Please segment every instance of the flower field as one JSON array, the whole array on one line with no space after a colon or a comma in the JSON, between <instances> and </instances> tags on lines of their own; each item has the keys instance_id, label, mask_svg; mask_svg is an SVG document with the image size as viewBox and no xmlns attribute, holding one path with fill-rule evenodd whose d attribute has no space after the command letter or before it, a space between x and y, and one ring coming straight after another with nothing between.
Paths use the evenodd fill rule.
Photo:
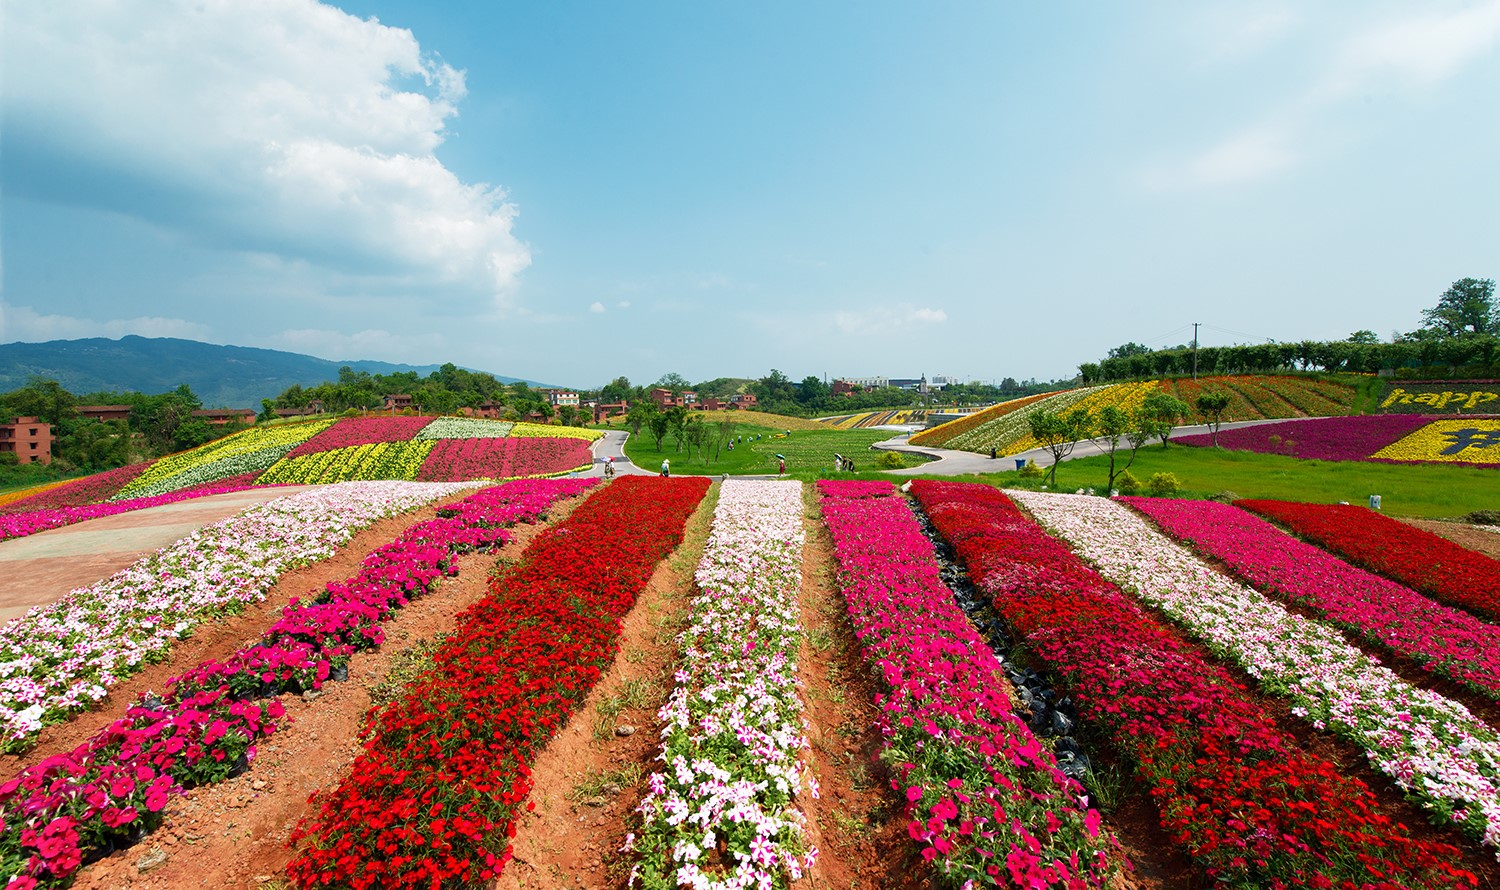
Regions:
<instances>
[{"instance_id":1,"label":"flower field","mask_svg":"<svg viewBox=\"0 0 1500 890\"><path fill-rule=\"evenodd\" d=\"M1372 767L1388 776L1412 802L1439 819L1451 821L1472 838L1493 850L1500 847L1500 735L1454 700L1411 685L1326 626L1292 613L1252 589L1230 580L1161 535L1123 505L1102 498L1015 491L1014 496L1051 532L1070 544L1106 577L1154 608L1160 610L1219 655L1238 664L1270 693L1288 696L1295 712L1318 730L1326 729L1364 751Z\"/></svg>"},{"instance_id":2,"label":"flower field","mask_svg":"<svg viewBox=\"0 0 1500 890\"><path fill-rule=\"evenodd\" d=\"M247 429L191 450L163 457L154 462L113 496L117 501L155 495L211 481L210 472L217 472L219 477L265 469L310 439L316 437L332 425L334 421L323 420L281 426Z\"/></svg>"},{"instance_id":3,"label":"flower field","mask_svg":"<svg viewBox=\"0 0 1500 890\"><path fill-rule=\"evenodd\" d=\"M251 700L284 691L318 691L329 678L341 678L352 652L381 644L379 622L453 572L453 555L502 545L514 523L536 521L555 500L575 495L591 483L570 481L550 483L518 482L484 490L414 526L367 558L357 576L329 587L307 602L293 602L263 637L220 662L207 662L171 681L166 695L143 697L127 714L66 756L48 758L0 787L0 861L15 886L65 886L85 858L131 842L159 825L168 799L192 787L215 783L247 769L256 754L255 742L273 733L284 711L280 701L258 706Z\"/></svg>"},{"instance_id":4,"label":"flower field","mask_svg":"<svg viewBox=\"0 0 1500 890\"><path fill-rule=\"evenodd\" d=\"M1389 875L1402 874L1403 886L1468 887L1474 877L1450 864L1454 848L1413 839L1405 828L1379 813L1373 794L1361 782L1343 777L1337 766L1302 750L1250 693L1197 648L1177 642L1163 626L1021 512L1000 491L979 485L920 481L912 491L998 609L1038 659L1063 680L1080 711L1134 767L1137 778L1150 788L1167 832L1213 880L1236 887L1380 886ZM1133 554L1140 542L1123 540L1118 547ZM1077 498L1125 512L1125 508L1097 499Z\"/></svg>"},{"instance_id":5,"label":"flower field","mask_svg":"<svg viewBox=\"0 0 1500 890\"><path fill-rule=\"evenodd\" d=\"M143 462L98 473L79 479L64 481L43 486L41 492L34 489L22 492L25 496L0 505L0 513L82 506L100 503L112 497L144 471L150 464Z\"/></svg>"},{"instance_id":6,"label":"flower field","mask_svg":"<svg viewBox=\"0 0 1500 890\"><path fill-rule=\"evenodd\" d=\"M317 810L300 825L295 836L300 848L287 873L298 886L389 887L460 886L494 877L510 856L508 836L530 788L528 762L566 720L612 658L620 621L657 564L680 540L686 520L708 489L707 479L627 477L615 481L577 508L566 522L533 540L517 567L496 579L488 597L458 617L454 634L434 655L434 665L411 685L408 694L371 714L363 733L364 747L344 781L320 799Z\"/></svg>"},{"instance_id":7,"label":"flower field","mask_svg":"<svg viewBox=\"0 0 1500 890\"><path fill-rule=\"evenodd\" d=\"M589 465L592 458L587 442L576 438L489 438L443 439L433 442L431 450L415 477L423 481L451 481L479 478L523 478L553 475Z\"/></svg>"},{"instance_id":8,"label":"flower field","mask_svg":"<svg viewBox=\"0 0 1500 890\"><path fill-rule=\"evenodd\" d=\"M700 595L692 602L690 624L681 637L684 660L676 676L677 686L658 715L665 725L659 759L664 765L648 778L641 834L626 841L639 857L630 882L637 886L693 886L704 879L718 886L788 887L811 867L818 853L805 836L805 818L795 803L800 794L818 795L800 755L807 748L796 676L796 655L802 639L797 609L803 546L801 484L731 480L722 485L708 542L695 575Z\"/></svg>"},{"instance_id":9,"label":"flower field","mask_svg":"<svg viewBox=\"0 0 1500 890\"><path fill-rule=\"evenodd\" d=\"M1445 603L1461 607L1494 621L1500 620L1500 562L1444 539L1368 509L1349 505L1307 504L1268 500L1240 500L1236 506L1262 514L1282 524L1296 534L1365 567L1425 593Z\"/></svg>"},{"instance_id":10,"label":"flower field","mask_svg":"<svg viewBox=\"0 0 1500 890\"><path fill-rule=\"evenodd\" d=\"M1161 380L1160 388L1192 406L1199 395L1207 391L1222 392L1230 396L1230 403L1225 412L1225 420L1273 419L1277 418L1342 416L1350 414L1357 393L1352 385L1338 381L1294 376L1262 375L1222 376Z\"/></svg>"},{"instance_id":11,"label":"flower field","mask_svg":"<svg viewBox=\"0 0 1500 890\"><path fill-rule=\"evenodd\" d=\"M502 438L509 436L514 426L511 422L462 417L440 417L433 420L419 431L415 436L415 440L436 439L479 439Z\"/></svg>"},{"instance_id":12,"label":"flower field","mask_svg":"<svg viewBox=\"0 0 1500 890\"><path fill-rule=\"evenodd\" d=\"M433 440L407 442L378 442L335 448L280 460L259 476L257 481L262 484L313 484L360 480L389 479L415 479L434 446Z\"/></svg>"},{"instance_id":13,"label":"flower field","mask_svg":"<svg viewBox=\"0 0 1500 890\"><path fill-rule=\"evenodd\" d=\"M959 436L1055 394L1045 393L1011 400L990 407L961 418L913 434L910 440L912 444L934 447L948 447L948 443Z\"/></svg>"},{"instance_id":14,"label":"flower field","mask_svg":"<svg viewBox=\"0 0 1500 890\"><path fill-rule=\"evenodd\" d=\"M1006 678L998 661L956 605L951 591L942 583L936 558L907 504L889 482L820 482L822 515L834 539L841 588L867 663L883 677L888 691L881 705L882 758L895 769L892 786L908 820L908 833L945 887L991 886L1101 886L1119 865L1110 860L1112 839L1100 827L1100 814L1088 807L1082 787L1061 772L1053 754L1012 711L1002 685Z\"/></svg>"},{"instance_id":15,"label":"flower field","mask_svg":"<svg viewBox=\"0 0 1500 890\"><path fill-rule=\"evenodd\" d=\"M34 509L13 514L0 514L0 540L6 540L88 520L209 495L238 491L250 486L248 480L231 478L220 481L225 484L202 486L155 496L72 507Z\"/></svg>"},{"instance_id":16,"label":"flower field","mask_svg":"<svg viewBox=\"0 0 1500 890\"><path fill-rule=\"evenodd\" d=\"M876 411L830 417L820 418L819 422L838 429L866 429L889 425L902 425L920 421L913 421L914 416L920 417L923 412L906 409L895 409L897 410Z\"/></svg>"},{"instance_id":17,"label":"flower field","mask_svg":"<svg viewBox=\"0 0 1500 890\"><path fill-rule=\"evenodd\" d=\"M1500 467L1500 420L1492 418L1440 419L1415 413L1319 418L1219 431L1218 443L1221 448L1331 461L1361 460L1395 463L1427 462ZM1209 447L1214 441L1207 433L1177 437L1174 441L1190 446Z\"/></svg>"},{"instance_id":18,"label":"flower field","mask_svg":"<svg viewBox=\"0 0 1500 890\"><path fill-rule=\"evenodd\" d=\"M1259 589L1311 609L1321 617L1364 638L1370 644L1416 661L1429 671L1454 680L1492 700L1500 699L1500 629L1459 610L1443 606L1412 590L1348 564L1318 548L1305 544L1252 513L1217 502L1142 498L1119 499L1148 516L1167 533L1230 567L1235 574Z\"/></svg>"}]
</instances>

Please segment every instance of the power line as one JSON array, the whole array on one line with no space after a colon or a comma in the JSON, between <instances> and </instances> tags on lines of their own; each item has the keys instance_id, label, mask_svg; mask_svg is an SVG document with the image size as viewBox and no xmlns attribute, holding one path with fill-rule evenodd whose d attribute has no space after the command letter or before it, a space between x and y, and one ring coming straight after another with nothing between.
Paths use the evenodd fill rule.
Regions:
<instances>
[{"instance_id":1,"label":"power line","mask_svg":"<svg viewBox=\"0 0 1500 890\"><path fill-rule=\"evenodd\" d=\"M1268 343L1273 343L1278 342L1273 338L1265 337L1244 332L1236 331L1205 323L1204 322L1203 326L1212 330L1240 337L1245 337L1254 340L1263 340Z\"/></svg>"}]
</instances>

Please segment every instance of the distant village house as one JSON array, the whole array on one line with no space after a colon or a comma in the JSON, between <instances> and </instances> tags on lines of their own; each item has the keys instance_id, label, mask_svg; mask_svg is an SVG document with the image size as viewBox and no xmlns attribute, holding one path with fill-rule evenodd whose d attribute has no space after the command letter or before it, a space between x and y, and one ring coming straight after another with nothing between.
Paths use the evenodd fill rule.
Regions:
<instances>
[{"instance_id":1,"label":"distant village house","mask_svg":"<svg viewBox=\"0 0 1500 890\"><path fill-rule=\"evenodd\" d=\"M33 463L50 464L53 437L50 424L39 421L36 416L18 417L15 423L0 426L0 454L6 453L15 454L18 462L22 464Z\"/></svg>"}]
</instances>

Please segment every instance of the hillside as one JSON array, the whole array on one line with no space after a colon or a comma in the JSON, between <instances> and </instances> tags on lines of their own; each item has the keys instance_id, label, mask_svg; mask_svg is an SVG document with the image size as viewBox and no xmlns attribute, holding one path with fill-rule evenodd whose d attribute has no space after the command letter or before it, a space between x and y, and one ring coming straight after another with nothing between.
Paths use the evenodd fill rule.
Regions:
<instances>
[{"instance_id":1,"label":"hillside","mask_svg":"<svg viewBox=\"0 0 1500 890\"><path fill-rule=\"evenodd\" d=\"M212 344L173 338L148 338L131 335L116 340L97 338L0 345L0 392L22 387L33 374L56 380L70 392L131 391L149 393L166 392L186 383L207 407L258 407L263 398L273 398L294 384L308 387L337 378L341 366L378 375L412 371L423 377L438 369L438 365L416 366L375 361L332 361L302 354L267 349ZM495 375L501 382L514 383L520 378Z\"/></svg>"}]
</instances>

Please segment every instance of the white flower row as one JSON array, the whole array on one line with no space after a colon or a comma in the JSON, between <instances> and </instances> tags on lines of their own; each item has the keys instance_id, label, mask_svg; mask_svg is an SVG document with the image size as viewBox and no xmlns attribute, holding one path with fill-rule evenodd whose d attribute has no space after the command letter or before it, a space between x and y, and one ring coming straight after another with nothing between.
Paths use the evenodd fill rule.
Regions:
<instances>
[{"instance_id":1,"label":"white flower row","mask_svg":"<svg viewBox=\"0 0 1500 890\"><path fill-rule=\"evenodd\" d=\"M1452 822L1491 847L1500 846L1500 736L1458 703L1436 693L1412 686L1327 626L1295 614L1220 573L1160 533L1123 505L1101 498L1014 491L1008 493L1112 581L1181 624L1222 657L1233 660L1269 690L1292 698L1295 713L1361 747L1374 767L1392 778L1418 805Z\"/></svg>"},{"instance_id":2,"label":"white flower row","mask_svg":"<svg viewBox=\"0 0 1500 890\"><path fill-rule=\"evenodd\" d=\"M504 438L509 436L513 426L512 422L466 417L440 417L435 419L416 434L414 440L443 439Z\"/></svg>"},{"instance_id":3,"label":"white flower row","mask_svg":"<svg viewBox=\"0 0 1500 890\"><path fill-rule=\"evenodd\" d=\"M205 464L198 464L176 474L145 485L131 487L129 498L139 498L152 497L197 486L210 484L233 476L265 470L278 462L296 443L278 445L256 451L234 453ZM116 496L111 500L124 500L124 497Z\"/></svg>"},{"instance_id":4,"label":"white flower row","mask_svg":"<svg viewBox=\"0 0 1500 890\"><path fill-rule=\"evenodd\" d=\"M201 622L261 600L283 572L327 557L367 525L478 484L469 483L360 482L324 487L273 500L201 529L89 587L75 589L56 602L40 606L0 627L0 747L16 748L45 725L61 721L107 695L108 688L157 657Z\"/></svg>"},{"instance_id":5,"label":"white flower row","mask_svg":"<svg viewBox=\"0 0 1500 890\"><path fill-rule=\"evenodd\" d=\"M664 724L661 755L666 769L650 776L648 793L639 808L645 819L642 835L626 842L643 855L632 876L632 885L689 887L699 890L787 887L811 866L818 851L807 842L804 817L794 803L804 787L816 797L816 784L799 755L807 747L795 658L801 639L798 604L803 540L801 486L797 482L732 480L723 483L710 537L695 576L700 592L691 606L691 624L683 634L684 663L676 675L677 687L658 715Z\"/></svg>"},{"instance_id":6,"label":"white flower row","mask_svg":"<svg viewBox=\"0 0 1500 890\"><path fill-rule=\"evenodd\" d=\"M253 427L189 450L161 457L111 499L116 500L152 496L187 487L177 482L175 477L199 467L253 454L274 454L271 463L314 435L332 425L333 419L280 426ZM271 464L266 462L263 466L249 466L214 478L262 469Z\"/></svg>"}]
</instances>

